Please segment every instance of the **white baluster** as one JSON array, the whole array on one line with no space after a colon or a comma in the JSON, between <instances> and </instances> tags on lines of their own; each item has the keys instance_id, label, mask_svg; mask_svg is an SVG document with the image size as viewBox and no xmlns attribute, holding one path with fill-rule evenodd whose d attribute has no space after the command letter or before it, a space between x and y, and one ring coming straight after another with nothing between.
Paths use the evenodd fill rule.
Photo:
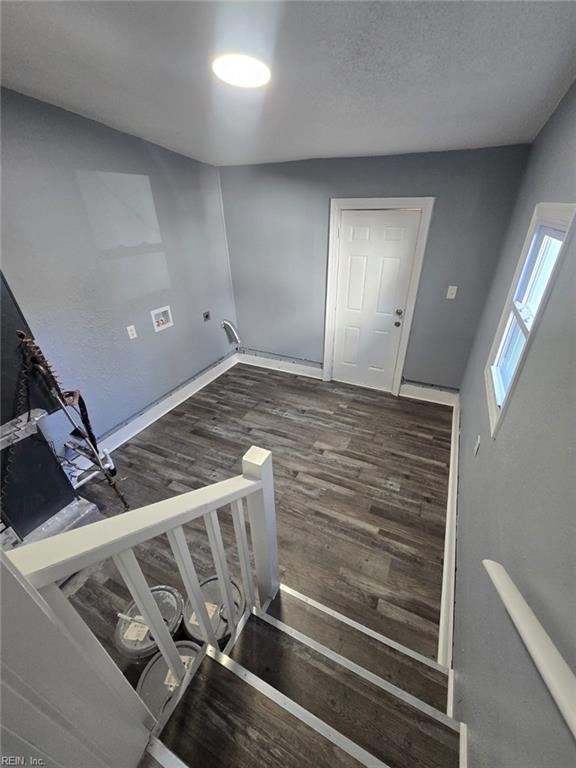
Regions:
<instances>
[{"instance_id":1,"label":"white baluster","mask_svg":"<svg viewBox=\"0 0 576 768\"><path fill-rule=\"evenodd\" d=\"M207 611L199 581L190 553L182 526L167 532L168 539L182 578L185 589L205 640L210 644L216 646L217 642L213 627Z\"/></svg>"},{"instance_id":2,"label":"white baluster","mask_svg":"<svg viewBox=\"0 0 576 768\"><path fill-rule=\"evenodd\" d=\"M247 496L247 506L250 523L259 599L261 608L276 595L280 582L278 562L276 516L275 509L272 458L270 451L252 446L244 456L242 465L244 478L262 481L262 490Z\"/></svg>"},{"instance_id":3,"label":"white baluster","mask_svg":"<svg viewBox=\"0 0 576 768\"><path fill-rule=\"evenodd\" d=\"M168 666L178 681L182 681L185 675L185 669L176 647L134 554L132 550L128 550L119 554L115 555L113 559L135 602L138 607L140 613L146 622Z\"/></svg>"},{"instance_id":4,"label":"white baluster","mask_svg":"<svg viewBox=\"0 0 576 768\"><path fill-rule=\"evenodd\" d=\"M230 579L222 537L216 511L212 510L206 514L204 518L216 571L219 581L222 598L227 616L229 628L232 632L236 624L234 603Z\"/></svg>"},{"instance_id":5,"label":"white baluster","mask_svg":"<svg viewBox=\"0 0 576 768\"><path fill-rule=\"evenodd\" d=\"M253 586L253 579L248 546L243 503L243 499L239 499L231 504L231 510L238 551L239 558L244 590L247 604L251 610L255 606L255 596Z\"/></svg>"},{"instance_id":6,"label":"white baluster","mask_svg":"<svg viewBox=\"0 0 576 768\"><path fill-rule=\"evenodd\" d=\"M136 712L140 720L148 729L152 729L156 723L156 719L150 712L144 703L136 693L94 634L56 584L51 584L44 587L40 592L41 596L48 604L57 618L63 625L86 658L86 662L110 688L116 696L130 712Z\"/></svg>"}]
</instances>

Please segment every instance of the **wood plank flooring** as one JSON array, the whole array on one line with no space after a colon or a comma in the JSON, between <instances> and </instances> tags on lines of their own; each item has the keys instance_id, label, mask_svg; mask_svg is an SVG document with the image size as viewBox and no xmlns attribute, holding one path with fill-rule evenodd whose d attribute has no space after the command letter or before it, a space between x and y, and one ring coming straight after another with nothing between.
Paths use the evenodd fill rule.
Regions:
<instances>
[{"instance_id":1,"label":"wood plank flooring","mask_svg":"<svg viewBox=\"0 0 576 768\"><path fill-rule=\"evenodd\" d=\"M339 665L288 635L252 616L230 654L234 660L347 737L392 768L458 768L459 733Z\"/></svg>"},{"instance_id":2,"label":"wood plank flooring","mask_svg":"<svg viewBox=\"0 0 576 768\"><path fill-rule=\"evenodd\" d=\"M446 710L448 681L447 674L405 654L367 635L324 612L285 592L279 591L276 597L269 606L268 614L315 640L331 650L443 712Z\"/></svg>"},{"instance_id":3,"label":"wood plank flooring","mask_svg":"<svg viewBox=\"0 0 576 768\"><path fill-rule=\"evenodd\" d=\"M263 768L301 768L308 765L317 768L360 768L360 764L325 738L321 736L291 714L214 661L206 657L160 736L161 741L190 768Z\"/></svg>"},{"instance_id":4,"label":"wood plank flooring","mask_svg":"<svg viewBox=\"0 0 576 768\"><path fill-rule=\"evenodd\" d=\"M114 452L122 487L134 508L232 476L241 472L241 457L252 444L273 451L278 521L279 558L284 583L393 639L431 657L436 656L441 588L444 528L450 448L451 408L410 400L334 382L328 383L284 373L238 365ZM120 661L111 643L117 611L123 610L129 594L110 563L80 576L67 587L74 604L113 656ZM164 536L138 548L137 554L150 583L182 586ZM206 577L213 572L206 534L202 522L187 527L186 533L199 574ZM96 480L83 488L83 495L96 502L106 516L122 512L106 484ZM232 570L237 572L237 557L229 512L219 513Z\"/></svg>"}]
</instances>

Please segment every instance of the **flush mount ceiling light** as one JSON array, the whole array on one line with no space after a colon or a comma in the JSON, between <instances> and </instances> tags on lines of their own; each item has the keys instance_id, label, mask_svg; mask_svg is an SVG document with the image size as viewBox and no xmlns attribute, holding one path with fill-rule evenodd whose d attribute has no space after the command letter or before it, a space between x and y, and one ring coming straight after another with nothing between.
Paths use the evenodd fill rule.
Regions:
<instances>
[{"instance_id":1,"label":"flush mount ceiling light","mask_svg":"<svg viewBox=\"0 0 576 768\"><path fill-rule=\"evenodd\" d=\"M270 69L264 63L253 57L243 54L226 54L216 58L212 64L212 69L215 75L223 81L231 85L243 88L256 88L264 86L270 80L271 74Z\"/></svg>"}]
</instances>

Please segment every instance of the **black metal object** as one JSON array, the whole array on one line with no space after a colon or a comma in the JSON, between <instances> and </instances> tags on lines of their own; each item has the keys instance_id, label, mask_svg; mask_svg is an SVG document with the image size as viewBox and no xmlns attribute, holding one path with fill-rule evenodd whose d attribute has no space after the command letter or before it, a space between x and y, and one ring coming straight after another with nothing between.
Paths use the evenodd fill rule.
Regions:
<instances>
[{"instance_id":1,"label":"black metal object","mask_svg":"<svg viewBox=\"0 0 576 768\"><path fill-rule=\"evenodd\" d=\"M59 406L41 376L33 375L29 382L27 399L18 406L17 401L17 394L22 374L22 348L17 332L22 330L32 339L32 333L2 272L1 277L0 315L1 319L1 352L2 356L1 375L0 410L0 423L4 424L32 409L39 408L51 413L57 410Z\"/></svg>"},{"instance_id":2,"label":"black metal object","mask_svg":"<svg viewBox=\"0 0 576 768\"><path fill-rule=\"evenodd\" d=\"M57 459L43 436L39 433L17 443L11 447L13 462L12 469L5 490L2 506L2 520L14 529L21 539L49 519L75 499L75 492L66 475L61 468ZM2 450L2 472L4 476L6 458L8 449Z\"/></svg>"},{"instance_id":3,"label":"black metal object","mask_svg":"<svg viewBox=\"0 0 576 768\"><path fill-rule=\"evenodd\" d=\"M62 509L76 497L72 486L47 442L40 432L7 447L1 452L2 520L22 538ZM17 331L23 331L31 338L32 333L2 273L1 278L1 422L5 424L18 416L22 416L34 408L41 408L51 413L60 407L41 376L36 374L23 365L23 351Z\"/></svg>"}]
</instances>

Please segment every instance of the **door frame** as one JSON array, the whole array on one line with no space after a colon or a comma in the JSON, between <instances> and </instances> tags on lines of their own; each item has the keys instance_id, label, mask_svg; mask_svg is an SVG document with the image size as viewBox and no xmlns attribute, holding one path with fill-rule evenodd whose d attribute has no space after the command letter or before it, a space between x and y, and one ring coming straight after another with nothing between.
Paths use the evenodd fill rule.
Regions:
<instances>
[{"instance_id":1,"label":"door frame","mask_svg":"<svg viewBox=\"0 0 576 768\"><path fill-rule=\"evenodd\" d=\"M434 197L396 198L330 198L330 214L325 317L324 351L322 377L325 382L332 379L336 322L338 272L339 264L340 228L341 212L349 210L420 210L421 216L410 279L409 286L391 392L395 395L399 394L407 349L428 235L435 199Z\"/></svg>"}]
</instances>

